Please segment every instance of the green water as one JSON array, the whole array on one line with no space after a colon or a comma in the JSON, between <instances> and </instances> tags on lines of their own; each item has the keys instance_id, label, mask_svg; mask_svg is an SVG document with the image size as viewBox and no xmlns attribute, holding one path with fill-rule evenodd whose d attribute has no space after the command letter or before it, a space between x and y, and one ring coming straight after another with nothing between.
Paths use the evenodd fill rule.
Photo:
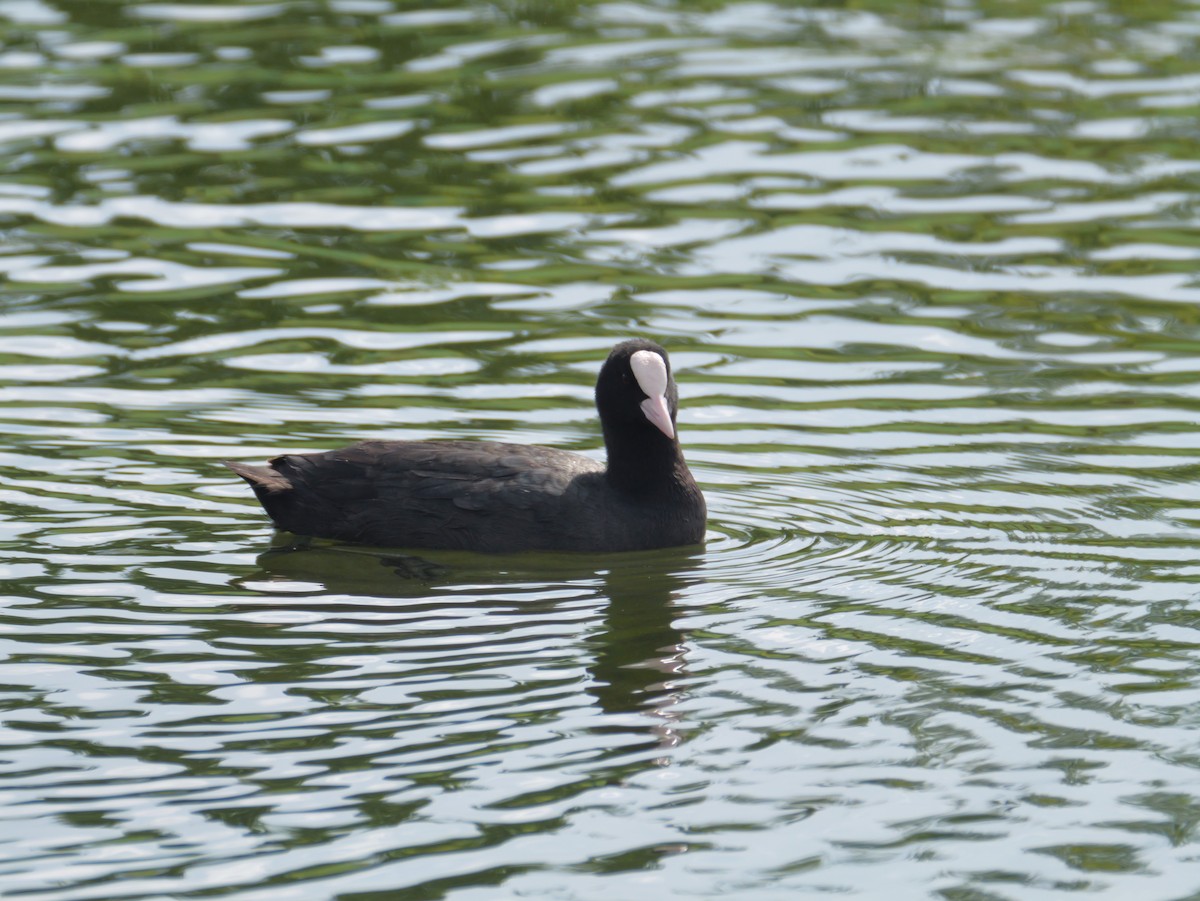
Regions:
<instances>
[{"instance_id":1,"label":"green water","mask_svg":"<svg viewBox=\"0 0 1200 901\"><path fill-rule=\"evenodd\" d=\"M1200 718L1200 294L1197 219L1200 6L1192 2L540 3L432 7L380 0L229 5L0 0L0 642L0 895L58 901L231 898L238 901L738 898L759 901L807 896L992 901L1076 896L1177 901L1199 898ZM706 547L644 554L489 557L296 544L274 532L244 486L218 464L375 438L482 437L599 452L591 385L608 346L636 334L668 346L681 389L680 436L711 510Z\"/></svg>"}]
</instances>

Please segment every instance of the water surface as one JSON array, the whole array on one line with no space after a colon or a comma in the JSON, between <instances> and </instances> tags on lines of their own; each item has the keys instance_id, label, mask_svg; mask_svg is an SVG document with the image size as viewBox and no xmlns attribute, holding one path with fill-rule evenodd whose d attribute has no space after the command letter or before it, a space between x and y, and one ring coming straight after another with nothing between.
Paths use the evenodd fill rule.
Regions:
<instances>
[{"instance_id":1,"label":"water surface","mask_svg":"<svg viewBox=\"0 0 1200 901\"><path fill-rule=\"evenodd\" d=\"M573 3L416 7L388 0L210 5L0 1L0 575L3 579L0 878L5 897L47 899L554 899L844 896L990 901L1079 895L1180 901L1197 896L1200 525L1200 283L1196 282L1200 7L1191 2L697 3ZM668 345L682 390L681 435L712 512L706 547L640 554L488 557L296 543L272 530L248 492L218 461L334 447L358 438L480 437L600 452L590 387L609 345L637 333Z\"/></svg>"}]
</instances>

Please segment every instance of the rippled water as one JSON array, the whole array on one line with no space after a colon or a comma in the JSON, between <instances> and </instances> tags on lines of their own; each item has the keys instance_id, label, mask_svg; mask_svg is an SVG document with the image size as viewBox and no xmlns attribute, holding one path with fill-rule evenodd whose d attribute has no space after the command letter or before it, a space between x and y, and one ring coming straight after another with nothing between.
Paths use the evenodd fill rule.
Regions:
<instances>
[{"instance_id":1,"label":"rippled water","mask_svg":"<svg viewBox=\"0 0 1200 901\"><path fill-rule=\"evenodd\" d=\"M531 3L413 8L388 0L211 5L0 0L0 573L3 577L0 892L47 899L549 899L845 896L989 901L1071 895L1182 900L1197 897L1200 682L1200 293L1197 218L1200 5L1190 2L717 3ZM635 333L670 347L684 397L679 430L712 512L707 547L640 554L489 557L289 543L218 461L337 446L355 438L484 437L598 451L591 382L608 345Z\"/></svg>"}]
</instances>

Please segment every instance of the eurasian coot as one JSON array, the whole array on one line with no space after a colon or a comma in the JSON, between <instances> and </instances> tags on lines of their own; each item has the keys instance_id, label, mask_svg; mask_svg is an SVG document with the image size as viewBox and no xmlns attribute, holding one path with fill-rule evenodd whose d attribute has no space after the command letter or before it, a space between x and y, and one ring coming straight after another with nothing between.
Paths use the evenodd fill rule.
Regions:
<instances>
[{"instance_id":1,"label":"eurasian coot","mask_svg":"<svg viewBox=\"0 0 1200 901\"><path fill-rule=\"evenodd\" d=\"M399 548L452 548L492 552L533 550L620 551L695 544L704 540L706 503L684 460L676 433L677 393L666 352L652 341L637 339L616 344L599 372L595 395L607 453L607 465L570 452L538 446L453 440L423 441L366 441L332 452L275 457L264 467L231 462L225 464L248 482L277 526L294 533Z\"/></svg>"}]
</instances>

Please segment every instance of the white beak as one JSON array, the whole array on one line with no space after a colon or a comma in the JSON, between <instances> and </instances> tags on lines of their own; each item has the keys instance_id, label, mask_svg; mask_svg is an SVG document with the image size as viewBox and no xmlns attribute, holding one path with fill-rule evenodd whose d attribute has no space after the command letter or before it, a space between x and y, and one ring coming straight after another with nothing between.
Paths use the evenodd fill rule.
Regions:
<instances>
[{"instance_id":1,"label":"white beak","mask_svg":"<svg viewBox=\"0 0 1200 901\"><path fill-rule=\"evenodd\" d=\"M660 394L645 399L640 403L640 408L647 419L661 431L668 438L674 438L674 428L665 396Z\"/></svg>"},{"instance_id":2,"label":"white beak","mask_svg":"<svg viewBox=\"0 0 1200 901\"><path fill-rule=\"evenodd\" d=\"M643 349L631 355L630 366L637 382L646 397L640 404L640 408L647 419L669 438L674 438L674 429L665 395L669 382L669 376L664 358L658 353Z\"/></svg>"}]
</instances>

